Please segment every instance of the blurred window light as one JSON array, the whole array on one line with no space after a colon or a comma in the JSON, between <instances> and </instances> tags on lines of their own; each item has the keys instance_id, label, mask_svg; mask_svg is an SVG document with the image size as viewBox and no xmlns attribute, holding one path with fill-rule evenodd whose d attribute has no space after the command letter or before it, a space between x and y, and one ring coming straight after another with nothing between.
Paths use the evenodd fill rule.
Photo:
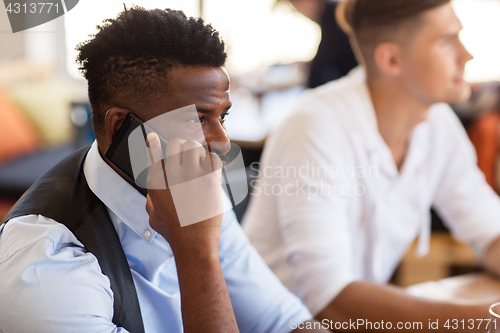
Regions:
<instances>
[{"instance_id":1,"label":"blurred window light","mask_svg":"<svg viewBox=\"0 0 500 333\"><path fill-rule=\"evenodd\" d=\"M314 57L319 43L321 34L319 26L284 4L280 4L272 8L276 0L205 0L204 12L204 18L219 30L227 45L228 57L227 68L233 74L239 74L262 69L274 64L284 64L302 61L309 61Z\"/></svg>"},{"instance_id":2,"label":"blurred window light","mask_svg":"<svg viewBox=\"0 0 500 333\"><path fill-rule=\"evenodd\" d=\"M471 82L481 82L495 80L500 80L500 19L500 0L453 0L453 6L457 15L461 21L464 28L460 36L462 42L467 49L475 58L466 64L465 79Z\"/></svg>"},{"instance_id":3,"label":"blurred window light","mask_svg":"<svg viewBox=\"0 0 500 333\"><path fill-rule=\"evenodd\" d=\"M317 25L285 5L278 5L273 9L274 0L135 0L134 4L150 9L155 8L169 8L182 10L189 16L199 16L199 4L203 2L203 17L205 21L212 24L220 33L226 44L228 59L226 66L231 74L238 74L255 71L274 64L281 64L302 61L308 61L314 57L320 38L320 30ZM74 49L77 44L88 39L89 35L97 32L96 25L101 24L104 19L116 17L117 13L123 10L123 0L87 0L79 2L76 7L65 15L66 47L66 55L68 71L72 77L80 78L75 61L77 53ZM128 8L132 4L125 2Z\"/></svg>"}]
</instances>

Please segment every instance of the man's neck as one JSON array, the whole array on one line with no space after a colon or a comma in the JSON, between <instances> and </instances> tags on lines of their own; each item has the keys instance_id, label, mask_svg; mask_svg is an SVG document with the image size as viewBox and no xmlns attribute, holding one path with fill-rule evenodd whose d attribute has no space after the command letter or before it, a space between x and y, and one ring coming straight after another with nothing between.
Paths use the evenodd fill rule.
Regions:
<instances>
[{"instance_id":1,"label":"man's neck","mask_svg":"<svg viewBox=\"0 0 500 333\"><path fill-rule=\"evenodd\" d=\"M427 118L430 105L421 102L406 91L401 85L394 81L390 81L384 78L379 78L375 79L368 79L367 82L368 87L374 107L379 131L382 137L391 151L395 162L398 168L400 168L406 156L410 136L416 126Z\"/></svg>"}]
</instances>

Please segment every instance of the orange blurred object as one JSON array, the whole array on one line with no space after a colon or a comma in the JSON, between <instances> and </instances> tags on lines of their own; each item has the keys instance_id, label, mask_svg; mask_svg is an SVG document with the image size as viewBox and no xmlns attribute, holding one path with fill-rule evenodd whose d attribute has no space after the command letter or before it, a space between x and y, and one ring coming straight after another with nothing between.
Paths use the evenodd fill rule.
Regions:
<instances>
[{"instance_id":1,"label":"orange blurred object","mask_svg":"<svg viewBox=\"0 0 500 333\"><path fill-rule=\"evenodd\" d=\"M15 157L31 152L36 151L40 145L40 138L36 130L20 108L9 98L5 92L0 89L0 164Z\"/></svg>"},{"instance_id":2,"label":"orange blurred object","mask_svg":"<svg viewBox=\"0 0 500 333\"><path fill-rule=\"evenodd\" d=\"M499 151L500 115L498 111L490 111L482 114L469 125L468 132L470 138L477 152L478 162L478 166L484 174L488 184L498 192L500 190L496 187L496 183L495 179L497 158Z\"/></svg>"}]
</instances>

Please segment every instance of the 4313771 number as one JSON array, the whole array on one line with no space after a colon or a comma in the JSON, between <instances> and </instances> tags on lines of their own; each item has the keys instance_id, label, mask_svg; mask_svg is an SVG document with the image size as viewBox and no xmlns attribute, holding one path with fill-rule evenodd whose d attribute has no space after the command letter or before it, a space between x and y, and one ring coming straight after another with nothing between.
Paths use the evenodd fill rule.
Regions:
<instances>
[{"instance_id":1,"label":"4313771 number","mask_svg":"<svg viewBox=\"0 0 500 333\"><path fill-rule=\"evenodd\" d=\"M55 13L59 13L59 3L42 3L33 2L29 3L8 3L6 9L7 13L12 14L12 13L17 14L21 13L25 14L32 13L30 14L41 13L50 13L55 11Z\"/></svg>"}]
</instances>

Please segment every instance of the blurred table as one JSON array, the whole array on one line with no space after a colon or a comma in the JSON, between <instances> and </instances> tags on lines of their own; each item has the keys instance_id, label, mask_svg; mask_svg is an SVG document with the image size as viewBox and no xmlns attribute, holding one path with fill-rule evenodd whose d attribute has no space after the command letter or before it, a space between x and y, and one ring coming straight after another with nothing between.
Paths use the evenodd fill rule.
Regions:
<instances>
[{"instance_id":1,"label":"blurred table","mask_svg":"<svg viewBox=\"0 0 500 333\"><path fill-rule=\"evenodd\" d=\"M417 284L406 288L407 292L415 296L431 299L445 301L450 301L467 303L476 302L494 303L500 301L500 279L494 277L485 273L473 273L442 279L437 281L433 281Z\"/></svg>"},{"instance_id":2,"label":"blurred table","mask_svg":"<svg viewBox=\"0 0 500 333\"><path fill-rule=\"evenodd\" d=\"M282 122L293 110L299 98L304 90L304 87L295 87L284 90L268 92L259 97L254 96L247 88L238 88L232 94L232 98L233 106L230 111L230 116L226 119L225 123L229 136L233 142L243 148L258 149L262 148L269 133L278 127Z\"/></svg>"}]
</instances>

